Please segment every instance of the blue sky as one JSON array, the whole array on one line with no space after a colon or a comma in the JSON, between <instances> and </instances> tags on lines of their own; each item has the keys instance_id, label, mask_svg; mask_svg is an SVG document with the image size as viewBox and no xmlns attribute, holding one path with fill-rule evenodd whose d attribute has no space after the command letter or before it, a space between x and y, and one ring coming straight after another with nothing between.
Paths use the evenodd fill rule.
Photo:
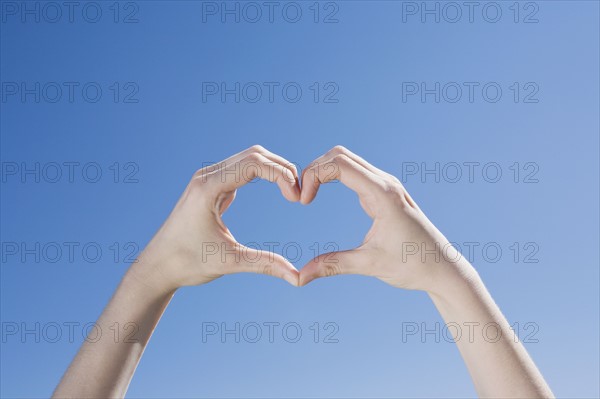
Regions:
<instances>
[{"instance_id":1,"label":"blue sky","mask_svg":"<svg viewBox=\"0 0 600 399\"><path fill-rule=\"evenodd\" d=\"M97 318L127 268L127 258L143 248L170 211L195 169L258 143L302 166L340 143L402 180L426 214L450 240L474 249L472 261L510 322L519 326L520 336L556 395L563 397L595 397L599 396L599 259L598 248L599 50L598 1L481 2L472 12L460 5L461 18L448 3L427 2L428 9L439 9L439 23L422 9L424 3L383 1L275 2L272 17L262 3L226 2L177 1L83 2L72 13L62 4L59 15L47 2L1 2L1 219L0 316L2 323L0 393L2 397L48 397L81 344L83 326ZM425 293L395 289L369 277L349 276L320 280L299 290L271 277L243 274L180 290L157 328L130 386L128 397L247 397L473 396L475 392L455 345L444 341L442 321ZM360 243L370 224L353 193L340 184L328 184L309 207L286 202L272 184L257 182L242 188L224 219L240 243L279 243L298 268L330 243L347 249ZM229 328L260 325L264 336L256 343L211 335L202 340L203 327L215 324ZM301 328L302 336L294 343L280 331L287 323ZM272 344L266 337L268 323L279 323ZM418 334L406 336L407 328L417 325ZM69 341L67 325L73 325L74 339ZM440 335L420 333L439 327ZM225 13L237 5L240 16ZM338 342L323 342L330 332ZM234 92L221 97L223 85ZM57 324L62 335L54 340Z\"/></svg>"}]
</instances>

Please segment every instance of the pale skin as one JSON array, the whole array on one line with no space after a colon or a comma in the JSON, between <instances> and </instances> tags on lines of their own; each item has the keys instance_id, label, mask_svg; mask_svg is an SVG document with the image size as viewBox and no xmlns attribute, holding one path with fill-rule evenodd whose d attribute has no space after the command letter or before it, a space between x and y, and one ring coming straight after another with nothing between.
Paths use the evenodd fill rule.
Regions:
<instances>
[{"instance_id":1,"label":"pale skin","mask_svg":"<svg viewBox=\"0 0 600 399\"><path fill-rule=\"evenodd\" d=\"M196 172L171 214L127 273L97 322L102 331L109 331L116 321L120 327L133 322L137 329L133 339L116 339L112 333L93 342L85 341L54 393L54 397L123 397L153 331L177 289L184 286L205 284L226 274L249 272L267 274L281 278L295 286L303 286L317 278L342 274L357 274L375 277L395 287L426 291L446 323L479 323L480 327L492 322L501 332L497 341L481 339L456 339L457 345L471 375L478 394L483 397L553 397L552 392L521 343L514 339L514 334L475 270L449 243L418 207L399 181L343 147L337 146L310 164L299 177L295 168L291 163L259 146L254 146L214 166ZM257 251L238 244L220 218L233 200L237 189L256 177L277 183L285 199L307 205L313 201L321 184L337 179L357 193L363 209L373 220L373 224L359 248L324 255L312 260L298 272L287 260L276 254ZM423 257L419 248L428 250Z\"/></svg>"}]
</instances>

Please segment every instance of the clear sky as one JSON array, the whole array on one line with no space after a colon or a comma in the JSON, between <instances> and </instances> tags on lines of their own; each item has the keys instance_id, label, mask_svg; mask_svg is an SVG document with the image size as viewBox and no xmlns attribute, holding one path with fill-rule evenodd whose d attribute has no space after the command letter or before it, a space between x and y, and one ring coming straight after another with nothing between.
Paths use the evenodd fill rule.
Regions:
<instances>
[{"instance_id":1,"label":"clear sky","mask_svg":"<svg viewBox=\"0 0 600 399\"><path fill-rule=\"evenodd\" d=\"M342 144L400 179L428 216L469 257L556 394L562 397L599 397L599 116L599 7L596 1L479 2L470 9L462 3L382 1L212 2L188 1L82 2L70 9L62 2L0 1L1 7L1 232L0 303L2 327L0 385L1 397L48 397L81 344L85 325L96 320L135 254L144 246L168 214L195 169L218 160L258 143L303 167L335 144ZM475 396L468 373L454 344L446 342L443 323L426 294L392 288L377 280L353 275L320 280L300 289L268 276L242 274L179 290L156 330L130 386L128 397L364 397ZM266 246L275 241L299 269L314 253L332 247L349 248L360 243L370 224L353 193L338 183L325 186L311 206L287 203L270 183L258 182L242 188L224 219L239 242ZM234 332L221 337L222 328L233 330L239 322L239 344Z\"/></svg>"}]
</instances>

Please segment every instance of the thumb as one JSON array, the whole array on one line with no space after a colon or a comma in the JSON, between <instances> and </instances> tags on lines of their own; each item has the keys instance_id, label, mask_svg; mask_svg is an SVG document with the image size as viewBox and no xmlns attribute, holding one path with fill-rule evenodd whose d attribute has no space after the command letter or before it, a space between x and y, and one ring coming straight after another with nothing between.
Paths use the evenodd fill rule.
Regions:
<instances>
[{"instance_id":1,"label":"thumb","mask_svg":"<svg viewBox=\"0 0 600 399\"><path fill-rule=\"evenodd\" d=\"M298 287L298 270L286 259L280 255L272 252L257 249L238 244L238 249L240 252L240 260L232 272L234 273L241 272L249 272L263 274L281 278L293 285Z\"/></svg>"},{"instance_id":2,"label":"thumb","mask_svg":"<svg viewBox=\"0 0 600 399\"><path fill-rule=\"evenodd\" d=\"M365 253L365 249L354 249L350 250L326 253L315 258L310 261L300 270L299 277L299 286L303 286L315 279L322 277L328 277L343 274L364 274L362 270L368 264L368 258Z\"/></svg>"}]
</instances>

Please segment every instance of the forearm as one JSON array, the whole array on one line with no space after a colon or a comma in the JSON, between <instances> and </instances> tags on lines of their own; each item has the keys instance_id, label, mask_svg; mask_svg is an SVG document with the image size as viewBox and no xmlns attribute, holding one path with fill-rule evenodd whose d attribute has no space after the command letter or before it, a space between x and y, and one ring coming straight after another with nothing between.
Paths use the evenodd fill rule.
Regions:
<instances>
[{"instance_id":1,"label":"forearm","mask_svg":"<svg viewBox=\"0 0 600 399\"><path fill-rule=\"evenodd\" d=\"M79 398L90 397L124 397L134 372L152 333L173 295L174 291L160 290L144 281L144 273L138 273L149 266L136 262L126 274L107 306L96 323L98 327L95 332L101 332L100 336L89 337L82 346L54 392L54 397L75 397Z\"/></svg>"},{"instance_id":2,"label":"forearm","mask_svg":"<svg viewBox=\"0 0 600 399\"><path fill-rule=\"evenodd\" d=\"M428 293L447 325L454 323L461 328L448 328L452 332L461 331L461 337L454 336L461 354L468 368L479 396L484 397L553 397L553 394L523 346L515 336L509 324L494 301L476 272L469 263L465 261L455 266L459 271L446 281L445 288Z\"/></svg>"},{"instance_id":3,"label":"forearm","mask_svg":"<svg viewBox=\"0 0 600 399\"><path fill-rule=\"evenodd\" d=\"M255 178L262 178L278 184L285 198L293 202L298 201L300 194L297 171L290 162L258 146L254 146L214 166L202 168L195 173L175 207L136 262L132 265L96 324L103 333L100 339L86 340L68 369L54 393L54 397L123 397L153 331L178 287L204 284L224 275L245 272L265 273L282 278L294 285L298 286L298 272L290 262L280 255L271 253L268 266L250 260L264 255L257 249L245 247L238 243L225 226L220 216L233 201L237 189ZM206 262L206 243L218 243L227 251L233 251L237 256ZM248 170L241 179L238 170ZM135 335L131 336L131 328L135 329Z\"/></svg>"}]
</instances>

